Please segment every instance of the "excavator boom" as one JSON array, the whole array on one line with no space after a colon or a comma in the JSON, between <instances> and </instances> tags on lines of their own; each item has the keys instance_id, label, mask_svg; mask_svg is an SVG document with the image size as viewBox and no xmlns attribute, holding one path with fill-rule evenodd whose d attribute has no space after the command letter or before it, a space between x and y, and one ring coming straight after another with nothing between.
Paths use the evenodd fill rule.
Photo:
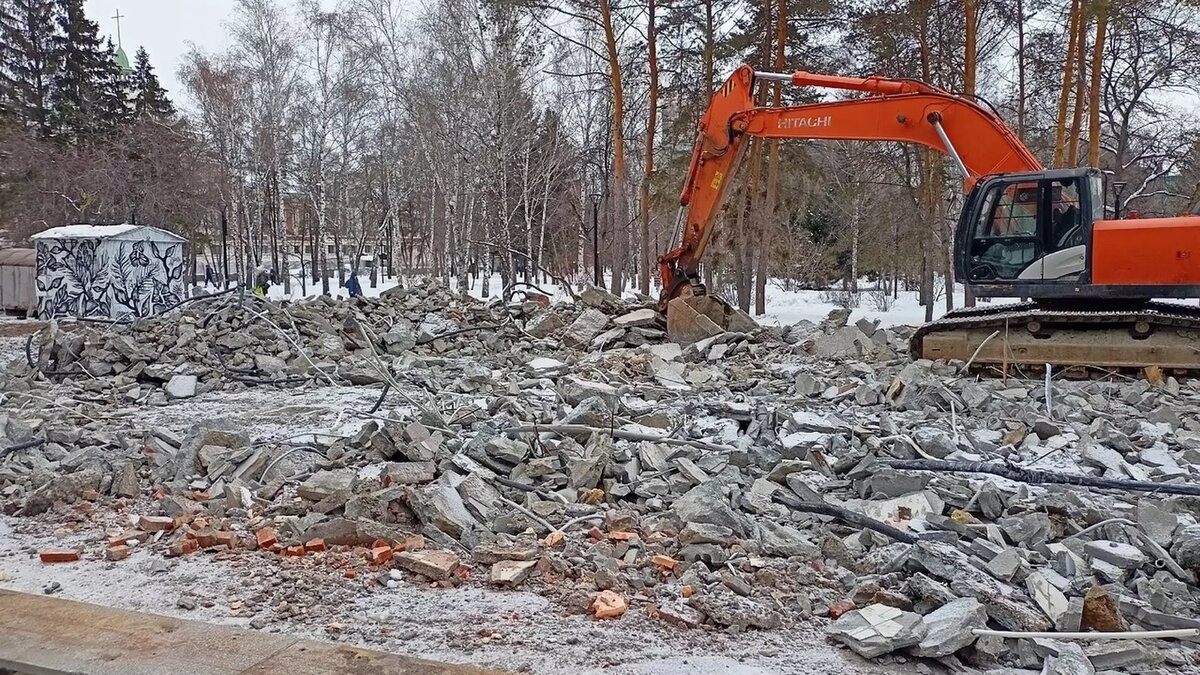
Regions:
<instances>
[{"instance_id":1,"label":"excavator boom","mask_svg":"<svg viewBox=\"0 0 1200 675\"><path fill-rule=\"evenodd\" d=\"M848 78L797 72L792 74L758 73L743 65L719 88L699 124L698 137L680 200L684 216L682 243L660 258L660 274L664 289L663 304L679 294L685 284L695 284L697 265L704 254L748 138L889 141L916 143L953 157L970 187L977 177L994 173L1039 171L1041 164L994 112L972 101L942 91L919 82L876 77ZM810 86L866 92L868 97L807 105L780 107L756 107L752 93L757 80L787 81L796 86Z\"/></svg>"}]
</instances>

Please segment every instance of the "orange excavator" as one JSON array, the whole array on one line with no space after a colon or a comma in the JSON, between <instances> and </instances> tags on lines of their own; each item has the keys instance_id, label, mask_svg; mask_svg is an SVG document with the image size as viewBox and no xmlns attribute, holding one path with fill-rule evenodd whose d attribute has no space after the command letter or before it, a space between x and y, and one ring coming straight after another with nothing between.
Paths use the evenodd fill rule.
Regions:
<instances>
[{"instance_id":1,"label":"orange excavator","mask_svg":"<svg viewBox=\"0 0 1200 675\"><path fill-rule=\"evenodd\" d=\"M1200 298L1200 217L1111 220L1104 218L1104 175L1095 168L1046 170L992 108L980 100L956 95L914 80L759 72L743 65L717 90L699 124L699 134L680 200L681 243L660 258L661 306L675 332L695 338L697 320L714 329L739 320L737 311L707 295L697 271L749 138L912 142L948 155L962 175L968 192L955 232L954 273L978 297L1031 298L1028 302L994 304L955 311L917 329L910 346L914 358L969 360L974 366L1092 366L1110 368L1157 367L1192 370L1200 368L1200 308L1156 299ZM762 81L862 92L863 97L799 106L756 106L752 92Z\"/></svg>"}]
</instances>

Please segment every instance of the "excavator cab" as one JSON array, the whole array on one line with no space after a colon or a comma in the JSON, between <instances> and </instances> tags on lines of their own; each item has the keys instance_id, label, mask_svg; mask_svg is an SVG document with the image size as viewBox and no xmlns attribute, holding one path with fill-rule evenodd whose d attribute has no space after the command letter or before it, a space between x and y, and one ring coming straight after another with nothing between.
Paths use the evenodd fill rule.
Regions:
<instances>
[{"instance_id":1,"label":"excavator cab","mask_svg":"<svg viewBox=\"0 0 1200 675\"><path fill-rule=\"evenodd\" d=\"M1093 222L1102 219L1102 175L1093 168L987 176L979 180L967 197L956 231L956 276L968 283L977 294L985 297L1038 295L1030 289L1057 286L1075 286L1089 281L1090 246Z\"/></svg>"}]
</instances>

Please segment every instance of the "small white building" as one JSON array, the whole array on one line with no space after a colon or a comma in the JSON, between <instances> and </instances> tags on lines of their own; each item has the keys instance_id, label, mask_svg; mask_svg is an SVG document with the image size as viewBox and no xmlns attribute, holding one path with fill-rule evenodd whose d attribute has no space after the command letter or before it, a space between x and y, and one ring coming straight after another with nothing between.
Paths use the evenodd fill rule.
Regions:
<instances>
[{"instance_id":1,"label":"small white building","mask_svg":"<svg viewBox=\"0 0 1200 675\"><path fill-rule=\"evenodd\" d=\"M158 228L138 225L98 225L78 224L49 229L32 236L36 252L36 289L38 318L83 317L118 319L150 316L170 307L184 298L184 238Z\"/></svg>"}]
</instances>

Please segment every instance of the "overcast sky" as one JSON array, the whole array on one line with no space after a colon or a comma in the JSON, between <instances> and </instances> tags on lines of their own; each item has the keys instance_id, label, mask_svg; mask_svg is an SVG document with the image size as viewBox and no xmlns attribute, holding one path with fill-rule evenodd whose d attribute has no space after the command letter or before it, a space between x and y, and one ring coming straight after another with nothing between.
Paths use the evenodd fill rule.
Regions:
<instances>
[{"instance_id":1,"label":"overcast sky","mask_svg":"<svg viewBox=\"0 0 1200 675\"><path fill-rule=\"evenodd\" d=\"M183 99L177 74L181 59L193 43L207 51L216 51L227 45L226 24L236 0L85 0L85 11L88 17L99 24L101 33L117 41L117 23L113 18L119 7L122 43L131 63L139 46L144 46L149 53L151 62L163 85L177 103Z\"/></svg>"}]
</instances>

